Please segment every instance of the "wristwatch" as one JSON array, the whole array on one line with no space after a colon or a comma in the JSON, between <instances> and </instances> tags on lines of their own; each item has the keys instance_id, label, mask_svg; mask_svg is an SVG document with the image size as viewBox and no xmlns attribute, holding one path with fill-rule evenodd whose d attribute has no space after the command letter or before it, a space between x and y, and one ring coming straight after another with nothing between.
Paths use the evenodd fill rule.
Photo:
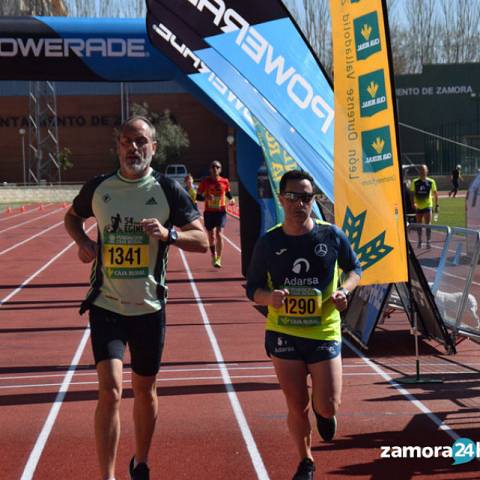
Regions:
<instances>
[{"instance_id":1,"label":"wristwatch","mask_svg":"<svg viewBox=\"0 0 480 480\"><path fill-rule=\"evenodd\" d=\"M168 231L168 237L166 242L168 246L169 245L173 244L177 241L178 237L178 233L172 226Z\"/></svg>"},{"instance_id":2,"label":"wristwatch","mask_svg":"<svg viewBox=\"0 0 480 480\"><path fill-rule=\"evenodd\" d=\"M347 300L349 300L351 296L351 292L348 289L344 287L340 287L340 288L336 290L344 294Z\"/></svg>"}]
</instances>

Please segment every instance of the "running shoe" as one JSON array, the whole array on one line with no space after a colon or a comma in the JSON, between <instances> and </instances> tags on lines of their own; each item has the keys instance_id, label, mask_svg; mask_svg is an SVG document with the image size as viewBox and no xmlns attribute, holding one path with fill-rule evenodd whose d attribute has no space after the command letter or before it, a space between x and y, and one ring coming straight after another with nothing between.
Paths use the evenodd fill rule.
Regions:
<instances>
[{"instance_id":1,"label":"running shoe","mask_svg":"<svg viewBox=\"0 0 480 480\"><path fill-rule=\"evenodd\" d=\"M296 472L292 479L293 480L313 480L314 478L315 466L313 461L309 458L304 458L299 464Z\"/></svg>"},{"instance_id":2,"label":"running shoe","mask_svg":"<svg viewBox=\"0 0 480 480\"><path fill-rule=\"evenodd\" d=\"M336 432L337 424L336 417L334 416L331 418L326 418L314 412L316 417L317 427L319 433L323 440L328 442L332 440Z\"/></svg>"},{"instance_id":3,"label":"running shoe","mask_svg":"<svg viewBox=\"0 0 480 480\"><path fill-rule=\"evenodd\" d=\"M133 456L130 462L129 469L131 480L149 480L150 476L149 475L149 468L146 463L143 462L139 463L134 469L134 464L135 456Z\"/></svg>"},{"instance_id":4,"label":"running shoe","mask_svg":"<svg viewBox=\"0 0 480 480\"><path fill-rule=\"evenodd\" d=\"M222 257L219 256L215 257L214 261L213 266L217 268L221 268L222 266L221 262L221 258Z\"/></svg>"}]
</instances>

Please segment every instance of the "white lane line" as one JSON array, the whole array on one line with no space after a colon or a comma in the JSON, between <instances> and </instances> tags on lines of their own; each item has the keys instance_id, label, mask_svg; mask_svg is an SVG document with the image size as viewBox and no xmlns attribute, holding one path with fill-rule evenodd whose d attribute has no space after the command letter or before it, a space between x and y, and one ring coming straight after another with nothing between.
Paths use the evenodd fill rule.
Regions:
<instances>
[{"instance_id":1,"label":"white lane line","mask_svg":"<svg viewBox=\"0 0 480 480\"><path fill-rule=\"evenodd\" d=\"M46 420L28 459L20 480L30 480L32 479L42 453L55 422L70 384L74 373L83 353L86 344L90 335L90 329L87 327L84 332L81 340L74 355L67 373L62 383Z\"/></svg>"},{"instance_id":2,"label":"white lane line","mask_svg":"<svg viewBox=\"0 0 480 480\"><path fill-rule=\"evenodd\" d=\"M241 252L240 246L239 248L232 240L231 240L224 234L222 234L223 238L234 248L239 252Z\"/></svg>"},{"instance_id":3,"label":"white lane line","mask_svg":"<svg viewBox=\"0 0 480 480\"><path fill-rule=\"evenodd\" d=\"M447 425L425 405L406 389L404 388L389 375L367 357L350 342L346 339L343 339L343 342L358 356L373 370L397 390L401 395L405 396L408 400L431 420L439 429L445 431L454 441L461 437L451 428Z\"/></svg>"},{"instance_id":4,"label":"white lane line","mask_svg":"<svg viewBox=\"0 0 480 480\"><path fill-rule=\"evenodd\" d=\"M0 382L6 380L18 380L29 379L50 378L63 377L65 373L55 374L51 374L28 375L0 376ZM172 369L165 368L161 368L159 375L171 373L184 372L218 371L221 367L212 367L208 368L170 368ZM229 370L273 370L273 366L259 366L255 367L229 367ZM97 375L96 371L92 370L91 372L77 372L75 376L77 377L84 376L90 376ZM130 376L130 371L125 369L122 374L125 376Z\"/></svg>"},{"instance_id":5,"label":"white lane line","mask_svg":"<svg viewBox=\"0 0 480 480\"><path fill-rule=\"evenodd\" d=\"M185 376L183 377L172 377L158 378L156 383L167 382L195 382L199 380L223 380L223 376ZM51 383L36 383L29 384L27 383L19 384L11 383L13 384L0 385L0 389L14 389L56 387L64 384L63 383L55 382ZM259 378L276 378L276 376L273 372L272 374L230 375L230 379L243 379L245 380ZM367 377L374 376L378 377L379 373L377 372L364 372L362 373L351 373L343 374L343 377ZM437 374L448 374L479 375L475 372L441 371L443 372L430 372ZM99 383L95 380L90 381L72 381L68 384L71 386L78 385L89 385ZM124 378L121 382L126 383L130 382L130 378ZM396 374L395 377L400 378L404 376L403 374ZM414 376L415 372L410 373L406 372L406 375ZM391 377L392 382L396 381ZM75 373L75 377L79 376ZM91 374L92 376L97 374Z\"/></svg>"},{"instance_id":6,"label":"white lane line","mask_svg":"<svg viewBox=\"0 0 480 480\"><path fill-rule=\"evenodd\" d=\"M43 215L34 218L6 228L2 230L0 230L0 234L5 232L19 227L28 224L46 217L64 209L61 207Z\"/></svg>"},{"instance_id":7,"label":"white lane line","mask_svg":"<svg viewBox=\"0 0 480 480\"><path fill-rule=\"evenodd\" d=\"M31 480L47 440L62 404L64 398L74 372L77 366L90 334L88 326L84 332L61 386L41 431L30 454L20 480ZM29 277L18 287L0 301L0 306L2 305L18 293L29 283L76 243L72 242L44 265ZM96 223L87 229L87 232L96 226Z\"/></svg>"},{"instance_id":8,"label":"white lane line","mask_svg":"<svg viewBox=\"0 0 480 480\"><path fill-rule=\"evenodd\" d=\"M157 379L157 383L168 382L197 382L201 380L211 380L215 381L222 380L224 376L198 376L194 377L182 377L160 378ZM36 388L55 387L63 384L64 382L60 383L29 384L10 385L0 386L0 389L11 389ZM276 374L266 374L264 375L244 375L230 376L231 379L248 379L269 378L276 379ZM82 385L94 385L99 383L96 381L81 381L79 382L69 382L69 386ZM130 379L123 379L121 383L130 383Z\"/></svg>"},{"instance_id":9,"label":"white lane line","mask_svg":"<svg viewBox=\"0 0 480 480\"><path fill-rule=\"evenodd\" d=\"M5 297L0 300L0 306L1 306L22 290L22 289L60 257L69 249L75 244L75 242L71 242L62 250L39 269L29 277L18 287ZM95 224L85 230L88 232L97 225Z\"/></svg>"},{"instance_id":10,"label":"white lane line","mask_svg":"<svg viewBox=\"0 0 480 480\"><path fill-rule=\"evenodd\" d=\"M204 323L204 327L206 331L217 362L220 364L221 376L236 419L239 426L258 479L263 480L269 480L268 474L242 409L234 388L227 368L223 365L224 361L223 356L216 337L211 326L208 316L191 271L183 251L179 250L180 255L187 273L192 291Z\"/></svg>"},{"instance_id":11,"label":"white lane line","mask_svg":"<svg viewBox=\"0 0 480 480\"><path fill-rule=\"evenodd\" d=\"M38 212L39 208L32 208L13 215L6 214L4 214L8 216L5 216L1 218L0 217L0 222L14 218L18 217L18 216L36 212L37 210ZM53 205L52 203L48 203L43 205L46 207L47 206ZM5 211L4 211L0 213L5 213Z\"/></svg>"},{"instance_id":12,"label":"white lane line","mask_svg":"<svg viewBox=\"0 0 480 480\"><path fill-rule=\"evenodd\" d=\"M20 246L36 238L61 225L63 225L64 221L60 221L62 222L57 223L46 229L45 229L38 233L22 241L17 243L10 247L2 251L0 251L0 256L11 251Z\"/></svg>"}]
</instances>

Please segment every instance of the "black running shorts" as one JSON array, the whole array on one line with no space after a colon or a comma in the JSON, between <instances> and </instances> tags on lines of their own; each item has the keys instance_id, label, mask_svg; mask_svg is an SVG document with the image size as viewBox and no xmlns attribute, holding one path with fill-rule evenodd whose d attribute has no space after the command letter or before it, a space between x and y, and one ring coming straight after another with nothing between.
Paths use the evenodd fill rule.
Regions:
<instances>
[{"instance_id":1,"label":"black running shorts","mask_svg":"<svg viewBox=\"0 0 480 480\"><path fill-rule=\"evenodd\" d=\"M217 212L204 212L204 222L206 230L209 231L213 230L215 228L224 228L226 223L227 215L225 211L219 211Z\"/></svg>"},{"instance_id":2,"label":"black running shorts","mask_svg":"<svg viewBox=\"0 0 480 480\"><path fill-rule=\"evenodd\" d=\"M165 309L149 314L134 316L127 316L112 312L96 306L92 304L90 311L91 340L95 363L108 359L119 359L123 361L125 348L128 343L131 359L131 368L137 374L143 376L151 376L156 374L159 369L164 344L165 332Z\"/></svg>"},{"instance_id":3,"label":"black running shorts","mask_svg":"<svg viewBox=\"0 0 480 480\"><path fill-rule=\"evenodd\" d=\"M265 336L265 348L268 355L283 359L304 361L305 363L310 364L332 359L341 354L341 342L337 341L317 340L294 336L267 330Z\"/></svg>"}]
</instances>

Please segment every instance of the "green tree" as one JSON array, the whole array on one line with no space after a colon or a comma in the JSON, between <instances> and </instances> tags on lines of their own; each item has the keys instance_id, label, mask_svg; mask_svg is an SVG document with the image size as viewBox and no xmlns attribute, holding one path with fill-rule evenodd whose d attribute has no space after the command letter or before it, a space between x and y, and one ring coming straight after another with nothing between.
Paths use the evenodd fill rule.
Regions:
<instances>
[{"instance_id":1,"label":"green tree","mask_svg":"<svg viewBox=\"0 0 480 480\"><path fill-rule=\"evenodd\" d=\"M71 156L72 152L71 151L68 147L65 147L60 151L58 159L62 170L65 171L73 167L74 165L72 159L71 161Z\"/></svg>"},{"instance_id":2,"label":"green tree","mask_svg":"<svg viewBox=\"0 0 480 480\"><path fill-rule=\"evenodd\" d=\"M177 162L185 151L190 145L190 141L186 132L175 120L168 109L160 113L150 111L148 104L145 102L141 104L134 103L131 108L132 115L142 115L149 119L155 127L157 132L156 138L157 142L157 150L153 160L155 164L160 165L167 162L172 163Z\"/></svg>"}]
</instances>

